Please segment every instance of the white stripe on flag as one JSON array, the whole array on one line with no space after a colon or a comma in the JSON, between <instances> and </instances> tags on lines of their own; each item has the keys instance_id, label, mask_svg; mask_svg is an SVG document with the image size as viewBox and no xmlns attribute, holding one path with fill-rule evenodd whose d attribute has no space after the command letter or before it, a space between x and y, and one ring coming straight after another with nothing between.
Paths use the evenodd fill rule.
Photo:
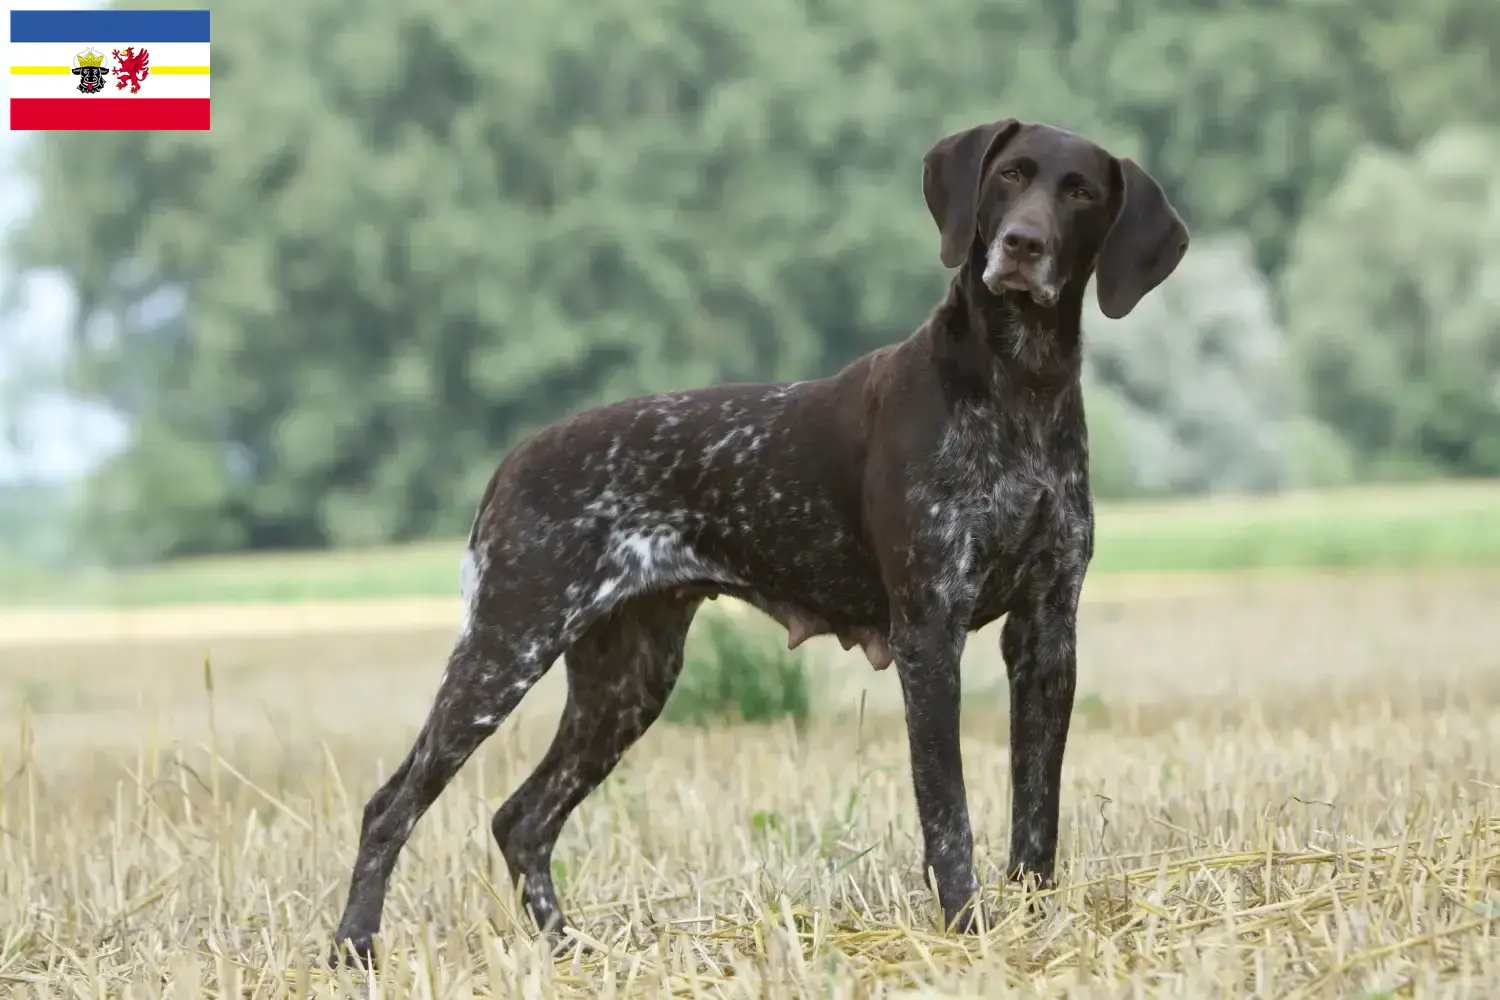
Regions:
<instances>
[{"instance_id":1,"label":"white stripe on flag","mask_svg":"<svg viewBox=\"0 0 1500 1000\"><path fill-rule=\"evenodd\" d=\"M127 40L96 39L74 43L10 43L8 67L48 65L71 67L74 56L92 47L94 51L104 55L108 64L113 64L113 49L123 50L130 44L139 52L143 47L149 52L149 66L210 66L210 43L143 43Z\"/></svg>"},{"instance_id":2,"label":"white stripe on flag","mask_svg":"<svg viewBox=\"0 0 1500 1000\"><path fill-rule=\"evenodd\" d=\"M78 79L71 75L11 75L10 80L10 97L18 99L37 98L73 98L88 101L146 99L153 98L193 98L204 99L210 97L210 77L206 75L159 75L151 74L142 82L140 92L132 94L130 88L118 89L112 77L107 77L105 89L97 94L83 94L77 89Z\"/></svg>"}]
</instances>

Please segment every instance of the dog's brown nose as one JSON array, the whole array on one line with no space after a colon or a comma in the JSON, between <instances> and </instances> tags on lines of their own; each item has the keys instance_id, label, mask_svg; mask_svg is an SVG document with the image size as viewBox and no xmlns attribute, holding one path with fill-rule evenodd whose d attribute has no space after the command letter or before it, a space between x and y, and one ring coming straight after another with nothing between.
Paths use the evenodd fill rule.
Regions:
<instances>
[{"instance_id":1,"label":"dog's brown nose","mask_svg":"<svg viewBox=\"0 0 1500 1000\"><path fill-rule=\"evenodd\" d=\"M1046 240L1039 228L1023 223L1012 223L1001 234L1002 245L1008 254L1017 259L1026 260L1034 260L1042 256L1046 247Z\"/></svg>"}]
</instances>

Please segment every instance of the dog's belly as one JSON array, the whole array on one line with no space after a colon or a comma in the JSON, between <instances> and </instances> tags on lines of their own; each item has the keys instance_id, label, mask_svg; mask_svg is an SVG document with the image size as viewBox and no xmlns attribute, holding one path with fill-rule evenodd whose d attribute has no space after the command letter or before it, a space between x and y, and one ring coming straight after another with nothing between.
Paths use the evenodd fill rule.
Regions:
<instances>
[{"instance_id":1,"label":"dog's belly","mask_svg":"<svg viewBox=\"0 0 1500 1000\"><path fill-rule=\"evenodd\" d=\"M674 479L606 482L590 495L575 498L554 522L562 529L545 543L559 563L573 567L566 597L584 616L639 594L670 592L706 598L728 595L768 613L787 630L790 649L817 635L835 634L847 649L859 645L877 669L889 665L887 601L876 557L846 509L816 477L746 467L736 471L682 463Z\"/></svg>"},{"instance_id":2,"label":"dog's belly","mask_svg":"<svg viewBox=\"0 0 1500 1000\"><path fill-rule=\"evenodd\" d=\"M725 553L726 582L703 581L701 591L727 594L760 609L787 630L787 647L794 650L813 636L835 635L846 650L859 646L876 670L890 665L888 603L874 555L846 527L835 522L811 523L784 518L740 531L715 530L705 533L703 549ZM743 536L755 538L755 544L743 545Z\"/></svg>"}]
</instances>

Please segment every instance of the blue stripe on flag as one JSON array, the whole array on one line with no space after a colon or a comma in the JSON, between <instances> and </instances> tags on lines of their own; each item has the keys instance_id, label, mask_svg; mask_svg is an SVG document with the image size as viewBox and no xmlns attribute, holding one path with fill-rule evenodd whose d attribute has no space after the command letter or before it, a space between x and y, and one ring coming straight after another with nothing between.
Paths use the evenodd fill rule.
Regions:
<instances>
[{"instance_id":1,"label":"blue stripe on flag","mask_svg":"<svg viewBox=\"0 0 1500 1000\"><path fill-rule=\"evenodd\" d=\"M206 10L111 10L11 10L11 39L13 43L62 42L80 44L130 44L210 41L210 12Z\"/></svg>"}]
</instances>

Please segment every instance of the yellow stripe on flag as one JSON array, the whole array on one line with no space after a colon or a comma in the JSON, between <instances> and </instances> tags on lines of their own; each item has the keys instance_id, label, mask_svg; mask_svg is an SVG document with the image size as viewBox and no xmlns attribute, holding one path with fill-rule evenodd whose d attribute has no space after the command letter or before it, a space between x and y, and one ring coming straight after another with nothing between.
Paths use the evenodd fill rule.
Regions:
<instances>
[{"instance_id":1,"label":"yellow stripe on flag","mask_svg":"<svg viewBox=\"0 0 1500 1000\"><path fill-rule=\"evenodd\" d=\"M12 66L9 71L13 75L69 75L72 71L70 66ZM150 75L210 75L210 66L150 66Z\"/></svg>"}]
</instances>

